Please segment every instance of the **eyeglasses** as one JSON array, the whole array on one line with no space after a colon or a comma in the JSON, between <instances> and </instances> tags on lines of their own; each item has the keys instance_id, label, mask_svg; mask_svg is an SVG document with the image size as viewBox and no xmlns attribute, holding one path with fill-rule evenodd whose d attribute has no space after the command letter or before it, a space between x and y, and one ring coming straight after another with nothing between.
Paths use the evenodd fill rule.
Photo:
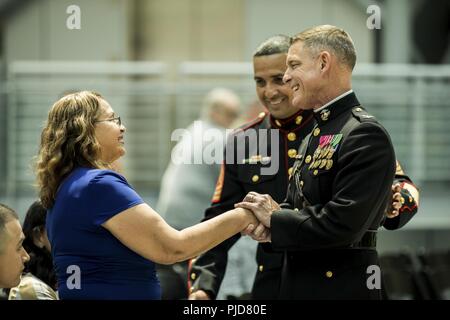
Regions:
<instances>
[{"instance_id":1,"label":"eyeglasses","mask_svg":"<svg viewBox=\"0 0 450 320\"><path fill-rule=\"evenodd\" d=\"M121 118L119 115L118 117L110 118L111 119L98 120L94 122L98 122L111 121L115 123L119 126L121 126L122 125Z\"/></svg>"}]
</instances>

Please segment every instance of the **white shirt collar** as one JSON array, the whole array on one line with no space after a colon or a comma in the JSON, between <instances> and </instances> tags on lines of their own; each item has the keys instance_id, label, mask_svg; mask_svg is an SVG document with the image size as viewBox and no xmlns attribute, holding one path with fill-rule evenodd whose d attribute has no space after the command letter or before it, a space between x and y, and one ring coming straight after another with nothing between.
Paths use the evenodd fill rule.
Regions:
<instances>
[{"instance_id":1,"label":"white shirt collar","mask_svg":"<svg viewBox=\"0 0 450 320\"><path fill-rule=\"evenodd\" d=\"M327 107L333 103L346 96L352 93L353 91L351 88L350 90L344 93L333 99L321 107L313 110L315 113L319 112Z\"/></svg>"}]
</instances>

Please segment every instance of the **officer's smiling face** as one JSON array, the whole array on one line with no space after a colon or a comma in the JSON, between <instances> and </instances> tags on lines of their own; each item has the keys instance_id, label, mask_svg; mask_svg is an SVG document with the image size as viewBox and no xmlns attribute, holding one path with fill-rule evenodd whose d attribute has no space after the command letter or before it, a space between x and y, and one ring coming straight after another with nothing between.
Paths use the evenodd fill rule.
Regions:
<instances>
[{"instance_id":1,"label":"officer's smiling face","mask_svg":"<svg viewBox=\"0 0 450 320\"><path fill-rule=\"evenodd\" d=\"M305 49L301 40L293 43L289 49L287 57L287 69L283 79L285 83L287 83L292 90L292 105L300 106L304 109L312 109L320 106L320 102L318 100L318 94L323 85L323 80L322 82L320 59L318 59L319 55L313 55L309 49Z\"/></svg>"},{"instance_id":2,"label":"officer's smiling face","mask_svg":"<svg viewBox=\"0 0 450 320\"><path fill-rule=\"evenodd\" d=\"M256 92L261 102L275 118L280 119L288 118L297 112L300 108L292 106L291 99L292 91L288 84L283 83L283 76L286 69L286 60L287 54L282 53L264 56L258 56L253 58L254 72L254 77L256 85Z\"/></svg>"}]
</instances>

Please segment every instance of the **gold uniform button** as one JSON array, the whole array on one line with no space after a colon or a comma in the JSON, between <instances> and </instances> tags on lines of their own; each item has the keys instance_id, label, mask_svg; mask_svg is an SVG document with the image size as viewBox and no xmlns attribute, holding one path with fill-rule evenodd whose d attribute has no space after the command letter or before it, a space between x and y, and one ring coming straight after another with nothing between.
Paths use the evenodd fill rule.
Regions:
<instances>
[{"instance_id":1,"label":"gold uniform button","mask_svg":"<svg viewBox=\"0 0 450 320\"><path fill-rule=\"evenodd\" d=\"M262 113L259 113L258 117L260 118L264 118L265 116L265 112L260 112Z\"/></svg>"},{"instance_id":2,"label":"gold uniform button","mask_svg":"<svg viewBox=\"0 0 450 320\"><path fill-rule=\"evenodd\" d=\"M275 124L279 127L283 126L282 125L280 121L279 120L275 120Z\"/></svg>"},{"instance_id":3,"label":"gold uniform button","mask_svg":"<svg viewBox=\"0 0 450 320\"><path fill-rule=\"evenodd\" d=\"M294 149L289 149L288 152L288 156L291 158L293 158L297 155L297 151Z\"/></svg>"},{"instance_id":4,"label":"gold uniform button","mask_svg":"<svg viewBox=\"0 0 450 320\"><path fill-rule=\"evenodd\" d=\"M318 136L320 133L320 128L315 128L317 129L314 129L313 135L316 136Z\"/></svg>"},{"instance_id":5,"label":"gold uniform button","mask_svg":"<svg viewBox=\"0 0 450 320\"><path fill-rule=\"evenodd\" d=\"M412 201L413 201L411 196L408 197L410 198L408 198L410 203L412 203Z\"/></svg>"},{"instance_id":6,"label":"gold uniform button","mask_svg":"<svg viewBox=\"0 0 450 320\"><path fill-rule=\"evenodd\" d=\"M401 204L404 204L405 201L403 197L401 197L400 200Z\"/></svg>"},{"instance_id":7,"label":"gold uniform button","mask_svg":"<svg viewBox=\"0 0 450 320\"><path fill-rule=\"evenodd\" d=\"M329 278L331 278L333 276L333 272L331 271L327 271L326 273L326 277Z\"/></svg>"},{"instance_id":8,"label":"gold uniform button","mask_svg":"<svg viewBox=\"0 0 450 320\"><path fill-rule=\"evenodd\" d=\"M263 265L259 265L259 267L258 268L261 273L264 269L264 266Z\"/></svg>"},{"instance_id":9,"label":"gold uniform button","mask_svg":"<svg viewBox=\"0 0 450 320\"><path fill-rule=\"evenodd\" d=\"M295 123L298 125L300 125L302 121L303 117L301 116L297 116L295 120Z\"/></svg>"},{"instance_id":10,"label":"gold uniform button","mask_svg":"<svg viewBox=\"0 0 450 320\"><path fill-rule=\"evenodd\" d=\"M311 155L308 155L305 159L305 161L308 165L310 163L312 158Z\"/></svg>"},{"instance_id":11,"label":"gold uniform button","mask_svg":"<svg viewBox=\"0 0 450 320\"><path fill-rule=\"evenodd\" d=\"M258 175L254 175L252 178L252 181L256 183L257 182L259 181L259 176Z\"/></svg>"},{"instance_id":12,"label":"gold uniform button","mask_svg":"<svg viewBox=\"0 0 450 320\"><path fill-rule=\"evenodd\" d=\"M194 273L191 274L191 279L194 280L196 279L196 274Z\"/></svg>"},{"instance_id":13,"label":"gold uniform button","mask_svg":"<svg viewBox=\"0 0 450 320\"><path fill-rule=\"evenodd\" d=\"M293 168L292 167L288 169L288 175L291 176L293 171Z\"/></svg>"},{"instance_id":14,"label":"gold uniform button","mask_svg":"<svg viewBox=\"0 0 450 320\"><path fill-rule=\"evenodd\" d=\"M289 141L295 141L296 139L296 134L293 132L292 132L288 134L287 137Z\"/></svg>"},{"instance_id":15,"label":"gold uniform button","mask_svg":"<svg viewBox=\"0 0 450 320\"><path fill-rule=\"evenodd\" d=\"M318 174L318 170L317 169L313 171L313 174L316 175Z\"/></svg>"},{"instance_id":16,"label":"gold uniform button","mask_svg":"<svg viewBox=\"0 0 450 320\"><path fill-rule=\"evenodd\" d=\"M362 108L358 108L360 107L356 108L355 109L356 112L361 112L362 110Z\"/></svg>"}]
</instances>

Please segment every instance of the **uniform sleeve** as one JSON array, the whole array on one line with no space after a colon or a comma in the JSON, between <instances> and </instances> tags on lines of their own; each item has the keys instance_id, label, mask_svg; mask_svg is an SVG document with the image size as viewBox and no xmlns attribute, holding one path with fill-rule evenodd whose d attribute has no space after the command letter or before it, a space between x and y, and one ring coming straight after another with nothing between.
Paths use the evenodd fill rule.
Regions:
<instances>
[{"instance_id":1,"label":"uniform sleeve","mask_svg":"<svg viewBox=\"0 0 450 320\"><path fill-rule=\"evenodd\" d=\"M338 156L337 172L332 187L332 197L329 202L306 207L299 211L284 209L275 212L271 217L272 243L274 249L283 250L299 250L313 248L329 248L349 245L357 241L373 222L382 218L391 190L395 169L395 154L389 137L383 128L375 123L366 122L357 125L344 140Z\"/></svg>"},{"instance_id":2,"label":"uniform sleeve","mask_svg":"<svg viewBox=\"0 0 450 320\"><path fill-rule=\"evenodd\" d=\"M192 264L189 277L192 282L191 290L196 290L200 289L208 292L211 298L216 298L226 270L229 249L240 239L240 232L234 236L226 240L217 246L199 256ZM236 158L230 163L225 163L222 165L221 172L218 179L211 207L206 210L204 220L208 220L234 208L234 204L241 201L246 196L245 191L242 186L237 177L237 171ZM228 159L226 149L224 159ZM227 143L227 149L232 146Z\"/></svg>"},{"instance_id":3,"label":"uniform sleeve","mask_svg":"<svg viewBox=\"0 0 450 320\"><path fill-rule=\"evenodd\" d=\"M386 218L383 224L384 228L391 230L396 230L401 228L408 223L417 212L418 208L417 202L407 189L403 187L406 183L416 187L408 175L406 175L400 165L401 164L397 164L396 173L394 179L394 184L398 183L402 186L402 190L400 191L402 198L402 206L399 210L399 215L393 218Z\"/></svg>"},{"instance_id":4,"label":"uniform sleeve","mask_svg":"<svg viewBox=\"0 0 450 320\"><path fill-rule=\"evenodd\" d=\"M99 226L117 214L125 210L144 202L136 192L128 183L124 177L112 171L106 170L100 172L90 183L88 189L90 201L91 216L93 220L94 225Z\"/></svg>"}]
</instances>

